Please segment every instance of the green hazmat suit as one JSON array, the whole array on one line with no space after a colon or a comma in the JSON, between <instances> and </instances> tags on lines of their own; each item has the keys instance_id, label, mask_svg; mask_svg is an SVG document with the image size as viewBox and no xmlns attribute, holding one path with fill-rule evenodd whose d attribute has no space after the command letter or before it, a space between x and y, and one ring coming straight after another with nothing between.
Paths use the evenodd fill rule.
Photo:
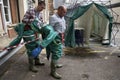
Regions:
<instances>
[{"instance_id":1,"label":"green hazmat suit","mask_svg":"<svg viewBox=\"0 0 120 80\"><path fill-rule=\"evenodd\" d=\"M31 41L33 41L27 44L25 44L25 46L27 50L27 54L30 58L32 50L39 46L43 46L41 47L46 48L47 56L48 60L51 52L52 54L52 58L53 60L57 60L61 57L62 51L62 46L61 42L60 37L57 32L55 32L52 26L48 25L46 25L42 27L38 27L37 25L38 21L36 20L35 20L29 25L31 26L31 30L24 31L25 24L21 23L20 23L15 27L15 31L16 31L18 35L9 45L9 47L11 46L18 45L21 41L22 37L25 42ZM38 40L37 41L35 36L30 36L32 35L34 35L36 33L42 34L43 38L43 39L42 41ZM30 37L23 37L25 36L29 36Z\"/></svg>"}]
</instances>

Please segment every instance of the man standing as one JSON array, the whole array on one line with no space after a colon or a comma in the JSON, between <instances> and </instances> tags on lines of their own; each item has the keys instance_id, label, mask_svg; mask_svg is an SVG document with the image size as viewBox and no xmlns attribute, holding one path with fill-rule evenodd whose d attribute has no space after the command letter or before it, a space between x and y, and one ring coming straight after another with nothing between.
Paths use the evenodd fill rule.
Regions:
<instances>
[{"instance_id":1,"label":"man standing","mask_svg":"<svg viewBox=\"0 0 120 80\"><path fill-rule=\"evenodd\" d=\"M65 13L66 15L67 9L64 7L66 6L59 6L58 9L57 13L56 13L50 17L49 23L52 27L53 25L54 30L58 32L60 37L61 37L62 43L64 43L64 33L66 29L66 23L64 17Z\"/></svg>"},{"instance_id":2,"label":"man standing","mask_svg":"<svg viewBox=\"0 0 120 80\"><path fill-rule=\"evenodd\" d=\"M43 11L44 8L45 10L45 2L44 1L40 1L39 3L38 1L38 6L34 8L31 8L27 11L26 12L24 16L22 21L25 25L23 38L25 42L30 41L28 40L33 40L34 38L34 40L38 38L38 34L32 30L30 24L35 20L39 21L38 22L37 24L39 28L40 27L43 25L43 21L41 11ZM35 58L32 56L31 55L32 51L36 45L36 47L39 46L35 43L31 42L31 43L25 45L25 46L27 50L28 59L29 63L29 70L33 72L37 72L38 71L35 67L34 64L40 66L44 65L44 63L40 62L39 57L40 56L35 57Z\"/></svg>"},{"instance_id":3,"label":"man standing","mask_svg":"<svg viewBox=\"0 0 120 80\"><path fill-rule=\"evenodd\" d=\"M64 33L66 29L66 23L64 17L65 13L66 15L67 9L63 6L59 6L57 12L58 13L56 13L50 17L49 23L54 29L58 34L60 41L60 43L64 43ZM51 76L53 76L55 78L60 79L61 77L62 76L57 73L56 72L56 68L60 68L63 66L59 64L57 64L59 58L61 57L62 51L59 50L57 52L53 51L51 51L52 55L51 66ZM58 49L61 49L62 50L62 46ZM48 47L47 49L49 50Z\"/></svg>"}]
</instances>

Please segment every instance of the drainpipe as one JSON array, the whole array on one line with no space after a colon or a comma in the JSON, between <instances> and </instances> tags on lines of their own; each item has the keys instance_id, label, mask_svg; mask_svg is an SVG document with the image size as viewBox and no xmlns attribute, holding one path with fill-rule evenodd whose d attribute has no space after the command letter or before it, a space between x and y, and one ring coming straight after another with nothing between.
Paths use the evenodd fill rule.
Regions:
<instances>
[{"instance_id":1,"label":"drainpipe","mask_svg":"<svg viewBox=\"0 0 120 80\"><path fill-rule=\"evenodd\" d=\"M18 16L18 20L20 23L20 17L19 6L19 1L17 0L17 6Z\"/></svg>"},{"instance_id":2,"label":"drainpipe","mask_svg":"<svg viewBox=\"0 0 120 80\"><path fill-rule=\"evenodd\" d=\"M24 46L22 45L19 46L11 51L8 51L6 50L2 52L0 52L0 65L1 65L5 62L16 53Z\"/></svg>"},{"instance_id":3,"label":"drainpipe","mask_svg":"<svg viewBox=\"0 0 120 80\"><path fill-rule=\"evenodd\" d=\"M5 62L16 53L25 45L23 44L24 45L19 45L19 46L11 50L10 51L6 50L0 52L0 65L1 65ZM21 43L23 43L23 39L22 38Z\"/></svg>"},{"instance_id":4,"label":"drainpipe","mask_svg":"<svg viewBox=\"0 0 120 80\"><path fill-rule=\"evenodd\" d=\"M120 7L120 2L116 3L109 5L105 6L108 8L113 8Z\"/></svg>"}]
</instances>

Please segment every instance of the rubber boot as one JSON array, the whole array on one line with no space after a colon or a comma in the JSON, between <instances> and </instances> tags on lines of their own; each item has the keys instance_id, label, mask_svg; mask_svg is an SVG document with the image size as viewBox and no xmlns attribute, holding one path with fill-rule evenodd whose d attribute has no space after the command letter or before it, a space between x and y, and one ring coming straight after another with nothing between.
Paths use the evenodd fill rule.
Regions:
<instances>
[{"instance_id":1,"label":"rubber boot","mask_svg":"<svg viewBox=\"0 0 120 80\"><path fill-rule=\"evenodd\" d=\"M63 65L58 63L57 61L56 63L56 68L62 68Z\"/></svg>"},{"instance_id":2,"label":"rubber boot","mask_svg":"<svg viewBox=\"0 0 120 80\"><path fill-rule=\"evenodd\" d=\"M51 71L50 75L54 78L57 79L61 79L62 78L61 75L56 72L56 61L51 61Z\"/></svg>"},{"instance_id":3,"label":"rubber boot","mask_svg":"<svg viewBox=\"0 0 120 80\"><path fill-rule=\"evenodd\" d=\"M62 68L64 66L61 64L56 64L56 68Z\"/></svg>"},{"instance_id":4,"label":"rubber boot","mask_svg":"<svg viewBox=\"0 0 120 80\"><path fill-rule=\"evenodd\" d=\"M36 57L35 60L35 65L38 66L44 66L45 65L42 61L41 63L39 57Z\"/></svg>"},{"instance_id":5,"label":"rubber boot","mask_svg":"<svg viewBox=\"0 0 120 80\"><path fill-rule=\"evenodd\" d=\"M38 73L38 71L34 65L34 58L33 57L29 57L29 70L36 73L37 71Z\"/></svg>"}]
</instances>

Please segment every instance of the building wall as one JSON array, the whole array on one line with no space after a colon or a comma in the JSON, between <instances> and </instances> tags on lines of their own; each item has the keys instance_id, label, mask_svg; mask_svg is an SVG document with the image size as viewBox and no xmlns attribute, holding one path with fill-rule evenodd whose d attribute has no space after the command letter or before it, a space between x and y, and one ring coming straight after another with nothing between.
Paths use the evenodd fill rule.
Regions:
<instances>
[{"instance_id":1,"label":"building wall","mask_svg":"<svg viewBox=\"0 0 120 80\"><path fill-rule=\"evenodd\" d=\"M53 5L54 9L57 9L59 6L64 5L65 1L66 0L53 0Z\"/></svg>"},{"instance_id":2,"label":"building wall","mask_svg":"<svg viewBox=\"0 0 120 80\"><path fill-rule=\"evenodd\" d=\"M115 3L120 2L120 0L111 0L111 3Z\"/></svg>"},{"instance_id":3,"label":"building wall","mask_svg":"<svg viewBox=\"0 0 120 80\"><path fill-rule=\"evenodd\" d=\"M48 7L49 11L49 15L50 15L54 14L53 1L54 0L50 0L48 1L48 5L49 9Z\"/></svg>"},{"instance_id":4,"label":"building wall","mask_svg":"<svg viewBox=\"0 0 120 80\"><path fill-rule=\"evenodd\" d=\"M20 23L21 22L25 13L28 8L27 4L27 0L18 0L19 4L19 11L20 17L19 15L20 19Z\"/></svg>"},{"instance_id":5,"label":"building wall","mask_svg":"<svg viewBox=\"0 0 120 80\"><path fill-rule=\"evenodd\" d=\"M113 8L113 10L115 13L114 13L115 18L118 18L118 21L116 21L120 23L120 7L117 7L117 8ZM116 15L116 14L118 14ZM118 15L118 16L117 15Z\"/></svg>"},{"instance_id":6,"label":"building wall","mask_svg":"<svg viewBox=\"0 0 120 80\"><path fill-rule=\"evenodd\" d=\"M119 15L117 23L118 21L120 24L120 7L115 7L117 8L112 8L112 9L115 13L113 14L117 13ZM111 0L111 4L118 3L119 2L120 4L120 0ZM116 14L115 17L117 17Z\"/></svg>"},{"instance_id":7,"label":"building wall","mask_svg":"<svg viewBox=\"0 0 120 80\"><path fill-rule=\"evenodd\" d=\"M12 24L17 23L18 23L18 13L17 0L10 0L10 6L11 14Z\"/></svg>"},{"instance_id":8,"label":"building wall","mask_svg":"<svg viewBox=\"0 0 120 80\"><path fill-rule=\"evenodd\" d=\"M48 0L45 0L46 6L46 8L43 12L43 18L44 22L48 23L49 19L49 4L48 6L49 2Z\"/></svg>"},{"instance_id":9,"label":"building wall","mask_svg":"<svg viewBox=\"0 0 120 80\"><path fill-rule=\"evenodd\" d=\"M1 4L0 7L0 35L1 37L4 32L3 28L2 15L1 8Z\"/></svg>"},{"instance_id":10,"label":"building wall","mask_svg":"<svg viewBox=\"0 0 120 80\"><path fill-rule=\"evenodd\" d=\"M4 10L3 0L0 0L0 5L1 15L0 28L1 29L0 32L1 32L0 35L3 35L7 33L7 24L6 23Z\"/></svg>"}]
</instances>

